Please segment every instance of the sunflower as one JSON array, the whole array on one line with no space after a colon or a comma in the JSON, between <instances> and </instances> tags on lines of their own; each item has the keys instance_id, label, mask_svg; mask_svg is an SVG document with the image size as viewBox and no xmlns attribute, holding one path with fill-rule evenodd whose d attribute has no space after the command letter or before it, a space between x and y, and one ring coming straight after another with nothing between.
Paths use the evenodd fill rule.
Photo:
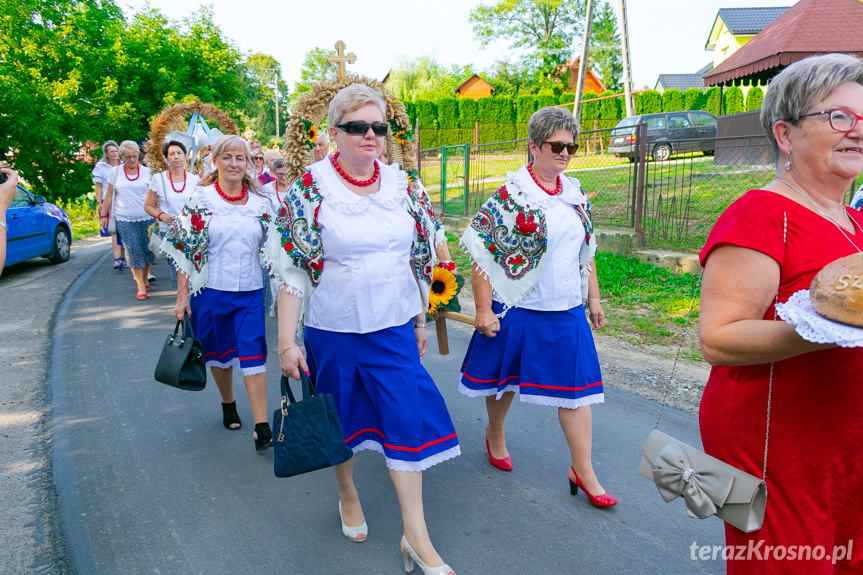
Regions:
<instances>
[{"instance_id":1,"label":"sunflower","mask_svg":"<svg viewBox=\"0 0 863 575\"><path fill-rule=\"evenodd\" d=\"M429 297L429 313L434 312L439 305L442 306L448 304L456 294L458 290L458 284L456 278L450 270L436 266L433 271L433 275Z\"/></svg>"}]
</instances>

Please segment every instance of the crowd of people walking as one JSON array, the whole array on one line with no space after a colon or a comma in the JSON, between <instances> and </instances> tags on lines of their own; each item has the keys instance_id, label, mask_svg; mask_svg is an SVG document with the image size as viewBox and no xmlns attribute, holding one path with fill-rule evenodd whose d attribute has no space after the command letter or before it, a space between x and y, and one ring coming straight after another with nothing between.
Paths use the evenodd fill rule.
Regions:
<instances>
[{"instance_id":1,"label":"crowd of people walking","mask_svg":"<svg viewBox=\"0 0 863 575\"><path fill-rule=\"evenodd\" d=\"M139 162L138 144L107 141L93 175L103 233L115 221L114 267L132 269L138 300L147 300L153 261L146 229L155 219L177 292L174 315L191 320L220 395L224 428L242 429L233 388L233 370L241 370L254 421L254 449L265 452L273 443L268 421L266 315L276 313L279 372L296 379L305 371L334 399L348 448L381 452L400 505L403 534L398 544L406 570L441 575L455 573L435 547L423 511L422 471L460 455L460 440L442 395L421 361L428 347L426 316L434 267L452 266L441 223L424 188L398 166L386 163L387 107L380 91L357 82L339 90L328 106L329 129L314 141L313 162L291 183L286 159L236 136L222 136L214 145L202 178L186 170L188 150L182 142L167 141L161 150L169 168L155 175ZM727 544L826 545L853 539L862 527L854 503L863 462L844 414L863 404L858 382L863 359L859 351L804 341L789 324L775 321L774 305L805 286L824 265L844 255L863 251L863 217L842 205L845 192L863 170L863 64L851 57L833 55L808 59L788 67L772 83L761 112L762 123L777 153L776 178L762 189L749 192L722 214L700 256L704 271L699 333L705 357L713 366L700 410L705 451L752 474L761 475L769 417L770 492L763 528L750 534L727 525ZM530 453L510 453L504 425L514 399L555 408L568 453L560 458L574 496L581 490L594 508L612 508L619 503L594 473L591 408L604 402L602 372L591 332L606 326L595 262L596 240L590 204L578 181L563 174L578 149L579 123L568 111L549 106L534 113L527 126L530 160L492 194L468 223L461 240L471 260L470 279L476 303L475 329L458 376L462 395L484 398L487 422L484 436L460 439L485 446L489 465L503 473L530 465ZM354 480L354 458L334 468L342 534L360 543L372 536ZM848 563L832 566L820 561L728 563L730 573L828 573L863 564L863 547ZM812 390L811 382L830 380L830 390Z\"/></svg>"}]
</instances>

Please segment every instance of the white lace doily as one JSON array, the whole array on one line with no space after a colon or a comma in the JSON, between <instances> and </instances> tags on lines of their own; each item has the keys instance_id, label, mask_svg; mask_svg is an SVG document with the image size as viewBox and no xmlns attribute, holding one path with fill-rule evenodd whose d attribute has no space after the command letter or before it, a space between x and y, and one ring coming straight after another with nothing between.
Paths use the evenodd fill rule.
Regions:
<instances>
[{"instance_id":1,"label":"white lace doily","mask_svg":"<svg viewBox=\"0 0 863 575\"><path fill-rule=\"evenodd\" d=\"M776 307L778 316L786 322L796 326L796 332L806 340L815 343L835 343L842 347L863 347L863 328L856 327L831 320L821 316L816 312L811 304L809 290L805 289L795 293L784 303L778 303Z\"/></svg>"}]
</instances>

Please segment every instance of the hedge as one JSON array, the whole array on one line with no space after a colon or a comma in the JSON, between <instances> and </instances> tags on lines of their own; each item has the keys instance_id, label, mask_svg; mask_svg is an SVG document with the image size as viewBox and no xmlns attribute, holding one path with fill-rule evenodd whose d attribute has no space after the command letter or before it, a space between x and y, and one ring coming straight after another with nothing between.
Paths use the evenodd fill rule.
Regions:
<instances>
[{"instance_id":1,"label":"hedge","mask_svg":"<svg viewBox=\"0 0 863 575\"><path fill-rule=\"evenodd\" d=\"M719 115L720 111L720 87L715 86L708 89L705 93L705 101L704 105L701 109L715 115Z\"/></svg>"},{"instance_id":2,"label":"hedge","mask_svg":"<svg viewBox=\"0 0 863 575\"><path fill-rule=\"evenodd\" d=\"M665 90L662 94L662 111L669 112L678 111L686 109L682 92L678 89L672 89L674 88Z\"/></svg>"},{"instance_id":3,"label":"hedge","mask_svg":"<svg viewBox=\"0 0 863 575\"><path fill-rule=\"evenodd\" d=\"M575 93L567 91L562 93L561 94L558 99L558 105L572 105L575 101Z\"/></svg>"},{"instance_id":4,"label":"hedge","mask_svg":"<svg viewBox=\"0 0 863 575\"><path fill-rule=\"evenodd\" d=\"M558 98L551 94L540 94L536 97L537 105L537 109L539 109L550 106L556 106L558 103Z\"/></svg>"},{"instance_id":5,"label":"hedge","mask_svg":"<svg viewBox=\"0 0 863 575\"><path fill-rule=\"evenodd\" d=\"M706 102L705 94L703 90L698 88L690 88L683 92L683 109L688 110L703 110Z\"/></svg>"},{"instance_id":6,"label":"hedge","mask_svg":"<svg viewBox=\"0 0 863 575\"><path fill-rule=\"evenodd\" d=\"M754 86L749 89L746 96L745 107L746 111L750 111L759 110L762 105L764 97L764 91L758 86Z\"/></svg>"},{"instance_id":7,"label":"hedge","mask_svg":"<svg viewBox=\"0 0 863 575\"><path fill-rule=\"evenodd\" d=\"M537 109L537 102L535 96L531 95L523 95L516 98L516 123L517 121L516 139L527 138L527 124L531 116Z\"/></svg>"},{"instance_id":8,"label":"hedge","mask_svg":"<svg viewBox=\"0 0 863 575\"><path fill-rule=\"evenodd\" d=\"M741 88L736 86L731 86L724 91L722 97L722 114L736 114L744 111L744 97Z\"/></svg>"},{"instance_id":9,"label":"hedge","mask_svg":"<svg viewBox=\"0 0 863 575\"><path fill-rule=\"evenodd\" d=\"M473 129L478 119L477 108L477 104L475 100L471 98L458 98L459 118L459 126L463 128L469 128Z\"/></svg>"},{"instance_id":10,"label":"hedge","mask_svg":"<svg viewBox=\"0 0 863 575\"><path fill-rule=\"evenodd\" d=\"M416 116L419 121L421 131L423 132L421 140L421 146L425 148L434 147L441 145L438 141L437 124L437 106L435 102L418 98L415 102Z\"/></svg>"},{"instance_id":11,"label":"hedge","mask_svg":"<svg viewBox=\"0 0 863 575\"><path fill-rule=\"evenodd\" d=\"M512 140L516 139L516 132L514 122L516 121L515 106L511 97L506 96L493 97L489 96L477 99L477 116L483 119L483 123L491 124L481 130L479 143L489 143Z\"/></svg>"},{"instance_id":12,"label":"hedge","mask_svg":"<svg viewBox=\"0 0 863 575\"><path fill-rule=\"evenodd\" d=\"M662 97L660 93L654 90L646 90L641 93L642 110L638 113L642 114L646 114L662 112Z\"/></svg>"}]
</instances>

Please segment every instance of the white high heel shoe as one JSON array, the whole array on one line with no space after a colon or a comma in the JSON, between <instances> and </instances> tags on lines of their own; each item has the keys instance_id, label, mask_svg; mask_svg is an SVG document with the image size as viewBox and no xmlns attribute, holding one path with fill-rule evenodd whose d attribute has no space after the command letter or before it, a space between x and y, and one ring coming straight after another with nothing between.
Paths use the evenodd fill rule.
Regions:
<instances>
[{"instance_id":1,"label":"white high heel shoe","mask_svg":"<svg viewBox=\"0 0 863 575\"><path fill-rule=\"evenodd\" d=\"M401 539L401 545L400 549L403 555L405 573L411 573L415 569L415 563L419 565L424 575L455 575L454 571L446 564L433 567L426 565L412 549L407 542L404 536Z\"/></svg>"},{"instance_id":2,"label":"white high heel shoe","mask_svg":"<svg viewBox=\"0 0 863 575\"><path fill-rule=\"evenodd\" d=\"M367 524L364 520L361 525L352 527L345 524L342 513L342 508L340 500L338 505L342 531L345 537L354 542L362 542L366 540L368 532Z\"/></svg>"}]
</instances>

